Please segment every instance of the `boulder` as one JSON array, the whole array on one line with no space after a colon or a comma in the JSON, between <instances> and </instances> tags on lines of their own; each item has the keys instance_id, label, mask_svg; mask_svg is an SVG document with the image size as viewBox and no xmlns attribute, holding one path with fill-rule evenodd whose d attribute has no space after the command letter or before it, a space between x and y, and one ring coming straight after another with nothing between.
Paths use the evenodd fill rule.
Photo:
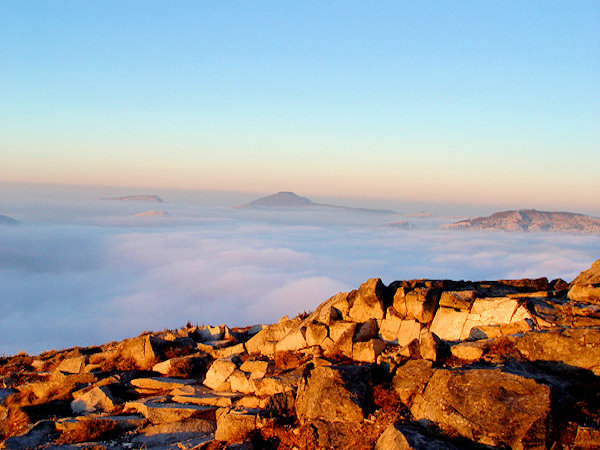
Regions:
<instances>
[{"instance_id":1,"label":"boulder","mask_svg":"<svg viewBox=\"0 0 600 450\"><path fill-rule=\"evenodd\" d=\"M84 355L66 359L61 362L55 370L68 374L78 374L83 372L85 367L87 363L87 357Z\"/></svg>"},{"instance_id":2,"label":"boulder","mask_svg":"<svg viewBox=\"0 0 600 450\"><path fill-rule=\"evenodd\" d=\"M337 353L342 354L347 357L352 359L352 354L354 333L356 329L357 324L353 322L338 321L330 325L329 330L329 334L333 344L330 349L325 350L329 353Z\"/></svg>"},{"instance_id":3,"label":"boulder","mask_svg":"<svg viewBox=\"0 0 600 450\"><path fill-rule=\"evenodd\" d=\"M137 435L130 440L134 448L147 449L181 449L204 448L213 441L215 428L214 422L203 419L196 419L192 418L179 422L171 422L156 424L151 424L141 429Z\"/></svg>"},{"instance_id":4,"label":"boulder","mask_svg":"<svg viewBox=\"0 0 600 450\"><path fill-rule=\"evenodd\" d=\"M320 366L313 369L308 377L300 381L295 404L297 416L301 424L313 421L320 420L328 422L361 423L364 418L363 405L367 393L367 389L370 378L370 368L366 366Z\"/></svg>"},{"instance_id":5,"label":"boulder","mask_svg":"<svg viewBox=\"0 0 600 450\"><path fill-rule=\"evenodd\" d=\"M386 307L384 298L386 287L379 278L369 279L369 280L361 285L357 291L353 291L349 294L348 299L350 306L348 314L349 319L355 322L365 322L371 319L375 319L379 320L384 318Z\"/></svg>"},{"instance_id":6,"label":"boulder","mask_svg":"<svg viewBox=\"0 0 600 450\"><path fill-rule=\"evenodd\" d=\"M439 306L469 311L471 308L472 304L477 296L477 291L473 290L463 290L461 291L446 291L442 292L439 302Z\"/></svg>"},{"instance_id":7,"label":"boulder","mask_svg":"<svg viewBox=\"0 0 600 450\"><path fill-rule=\"evenodd\" d=\"M568 297L573 301L596 304L600 304L600 259L593 263L591 267L577 276L571 283L571 287L568 293Z\"/></svg>"},{"instance_id":8,"label":"boulder","mask_svg":"<svg viewBox=\"0 0 600 450\"><path fill-rule=\"evenodd\" d=\"M382 351L386 348L386 344L382 340L378 339L372 339L365 342L357 342L353 344L353 348L352 359L357 362L374 363L377 361L377 358Z\"/></svg>"},{"instance_id":9,"label":"boulder","mask_svg":"<svg viewBox=\"0 0 600 450\"><path fill-rule=\"evenodd\" d=\"M71 408L74 414L89 413L100 411L105 412L109 412L113 410L116 402L108 386L97 386L80 396L71 402Z\"/></svg>"},{"instance_id":10,"label":"boulder","mask_svg":"<svg viewBox=\"0 0 600 450\"><path fill-rule=\"evenodd\" d=\"M484 347L480 343L476 342L461 342L450 347L451 354L455 357L462 360L469 361L475 361L479 360L482 356L484 351Z\"/></svg>"},{"instance_id":11,"label":"boulder","mask_svg":"<svg viewBox=\"0 0 600 450\"><path fill-rule=\"evenodd\" d=\"M567 365L587 369L600 376L600 330L591 328L578 328L574 329L562 329L543 331L529 331L521 338L516 341L516 347L523 357L531 361L551 361L560 362Z\"/></svg>"},{"instance_id":12,"label":"boulder","mask_svg":"<svg viewBox=\"0 0 600 450\"><path fill-rule=\"evenodd\" d=\"M319 346L328 336L328 330L327 326L319 323L311 323L307 325L305 334L306 342L308 346Z\"/></svg>"},{"instance_id":13,"label":"boulder","mask_svg":"<svg viewBox=\"0 0 600 450\"><path fill-rule=\"evenodd\" d=\"M192 418L210 419L214 419L214 415L217 408L212 406L199 405L193 404L184 404L166 401L166 398L151 398L140 401L132 401L125 403L124 409L127 411L134 411L141 414L152 423L165 423L181 421Z\"/></svg>"},{"instance_id":14,"label":"boulder","mask_svg":"<svg viewBox=\"0 0 600 450\"><path fill-rule=\"evenodd\" d=\"M466 320L469 315L469 311L463 311L445 307L439 307L436 313L430 328L430 331L435 334L441 339L449 341L459 340L461 338Z\"/></svg>"},{"instance_id":15,"label":"boulder","mask_svg":"<svg viewBox=\"0 0 600 450\"><path fill-rule=\"evenodd\" d=\"M160 351L164 341L157 337L150 335L145 335L134 338L125 340L120 343L117 348L114 356L109 357L119 362L126 361L130 361L137 369L144 370L150 370L158 360L160 356Z\"/></svg>"},{"instance_id":16,"label":"boulder","mask_svg":"<svg viewBox=\"0 0 600 450\"><path fill-rule=\"evenodd\" d=\"M215 360L207 372L203 384L208 387L215 390L224 390L221 387L237 367L236 359L231 357L227 358Z\"/></svg>"},{"instance_id":17,"label":"boulder","mask_svg":"<svg viewBox=\"0 0 600 450\"><path fill-rule=\"evenodd\" d=\"M248 359L240 366L240 370L249 374L250 379L259 379L263 378L266 374L269 368L269 362L267 361L256 360Z\"/></svg>"},{"instance_id":18,"label":"boulder","mask_svg":"<svg viewBox=\"0 0 600 450\"><path fill-rule=\"evenodd\" d=\"M291 331L299 326L301 321L298 317L291 320L284 318L277 323L266 327L256 334L245 343L246 351L250 354L261 354L266 356L273 357L275 352L275 345L280 341Z\"/></svg>"},{"instance_id":19,"label":"boulder","mask_svg":"<svg viewBox=\"0 0 600 450\"><path fill-rule=\"evenodd\" d=\"M137 378L130 381L131 385L137 390L146 393L160 393L167 392L182 386L198 383L193 379L185 379L161 377L151 377L149 378Z\"/></svg>"},{"instance_id":20,"label":"boulder","mask_svg":"<svg viewBox=\"0 0 600 450\"><path fill-rule=\"evenodd\" d=\"M482 326L506 324L510 323L512 318L516 311L519 305L518 300L505 297L499 298L483 298L475 300L461 332L460 339L465 339L469 337L472 328Z\"/></svg>"},{"instance_id":21,"label":"boulder","mask_svg":"<svg viewBox=\"0 0 600 450\"><path fill-rule=\"evenodd\" d=\"M303 327L291 331L281 340L275 344L275 352L278 353L279 352L296 351L306 347L307 343L305 337L305 328Z\"/></svg>"},{"instance_id":22,"label":"boulder","mask_svg":"<svg viewBox=\"0 0 600 450\"><path fill-rule=\"evenodd\" d=\"M442 346L439 338L435 335L428 329L425 328L421 330L419 341L419 353L421 358L430 360L430 361L436 362L441 351Z\"/></svg>"},{"instance_id":23,"label":"boulder","mask_svg":"<svg viewBox=\"0 0 600 450\"><path fill-rule=\"evenodd\" d=\"M428 360L410 360L398 368L393 379L393 386L400 399L405 405L410 406L415 395L422 392L432 374L432 362Z\"/></svg>"},{"instance_id":24,"label":"boulder","mask_svg":"<svg viewBox=\"0 0 600 450\"><path fill-rule=\"evenodd\" d=\"M417 394L410 409L415 420L430 421L448 434L457 434L484 445L501 446L508 446L512 448L544 448L548 429L548 418L550 410L550 388L527 378L495 370L478 369L461 371L440 369L434 372L422 394Z\"/></svg>"},{"instance_id":25,"label":"boulder","mask_svg":"<svg viewBox=\"0 0 600 450\"><path fill-rule=\"evenodd\" d=\"M432 321L439 303L440 293L439 289L423 287L425 288L416 288L407 292L404 296L404 302L394 300L394 307L398 312L402 316L406 319L414 319L421 323L426 324Z\"/></svg>"},{"instance_id":26,"label":"boulder","mask_svg":"<svg viewBox=\"0 0 600 450\"><path fill-rule=\"evenodd\" d=\"M273 421L270 419L262 418L259 414L260 411L256 409L238 409L222 408L217 411L216 418L216 424L215 439L218 441L224 441L230 443L242 442L247 439L254 430L262 428L266 424Z\"/></svg>"}]
</instances>

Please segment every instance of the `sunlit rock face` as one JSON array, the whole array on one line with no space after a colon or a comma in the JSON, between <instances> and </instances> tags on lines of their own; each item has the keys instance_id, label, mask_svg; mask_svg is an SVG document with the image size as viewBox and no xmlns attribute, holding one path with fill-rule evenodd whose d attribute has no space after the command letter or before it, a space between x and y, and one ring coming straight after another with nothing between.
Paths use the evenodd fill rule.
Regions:
<instances>
[{"instance_id":1,"label":"sunlit rock face","mask_svg":"<svg viewBox=\"0 0 600 450\"><path fill-rule=\"evenodd\" d=\"M207 325L144 333L138 337L94 347L45 352L37 356L22 354L0 359L0 437L5 448L32 448L91 442L107 447L117 440L122 447L151 446L159 448L222 448L228 445L295 448L458 448L484 446L515 448L595 448L600 436L600 309L596 290L600 278L600 259L571 283L543 278L508 279L495 281L405 280L386 284L374 277L348 293L339 293L317 306L313 312L282 318L275 324L234 328Z\"/></svg>"},{"instance_id":2,"label":"sunlit rock face","mask_svg":"<svg viewBox=\"0 0 600 450\"><path fill-rule=\"evenodd\" d=\"M480 217L458 221L452 224L444 225L444 229L467 229L535 232L540 231L558 232L579 233L600 233L600 219L586 215L568 212L557 212L532 210L515 210L499 212L487 217Z\"/></svg>"}]
</instances>

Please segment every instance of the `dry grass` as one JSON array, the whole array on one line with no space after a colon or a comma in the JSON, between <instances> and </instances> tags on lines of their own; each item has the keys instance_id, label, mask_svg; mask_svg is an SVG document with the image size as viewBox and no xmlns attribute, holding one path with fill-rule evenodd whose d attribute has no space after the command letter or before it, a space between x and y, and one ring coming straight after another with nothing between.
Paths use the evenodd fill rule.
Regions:
<instances>
[{"instance_id":1,"label":"dry grass","mask_svg":"<svg viewBox=\"0 0 600 450\"><path fill-rule=\"evenodd\" d=\"M109 436L114 433L116 426L114 422L105 420L84 419L77 422L77 426L64 432L56 439L56 443L61 445L68 444L72 444L91 441L95 441Z\"/></svg>"}]
</instances>

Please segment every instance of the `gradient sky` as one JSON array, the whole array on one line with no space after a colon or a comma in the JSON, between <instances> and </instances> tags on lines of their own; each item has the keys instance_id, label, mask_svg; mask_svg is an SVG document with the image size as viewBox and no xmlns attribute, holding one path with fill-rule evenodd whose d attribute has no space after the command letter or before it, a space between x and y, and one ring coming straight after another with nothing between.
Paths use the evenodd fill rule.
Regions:
<instances>
[{"instance_id":1,"label":"gradient sky","mask_svg":"<svg viewBox=\"0 0 600 450\"><path fill-rule=\"evenodd\" d=\"M349 197L501 204L513 207L561 208L577 211L597 211L600 186L600 5L597 1L317 2L225 2L126 1L78 2L0 2L0 182L21 182L206 189L261 192L292 190L304 195L333 195Z\"/></svg>"}]
</instances>

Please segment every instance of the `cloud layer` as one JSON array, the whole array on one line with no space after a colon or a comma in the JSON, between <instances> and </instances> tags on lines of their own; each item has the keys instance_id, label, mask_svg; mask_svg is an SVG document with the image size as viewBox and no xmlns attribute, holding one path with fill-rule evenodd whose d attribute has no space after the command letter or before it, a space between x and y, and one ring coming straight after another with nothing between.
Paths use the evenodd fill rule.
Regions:
<instances>
[{"instance_id":1,"label":"cloud layer","mask_svg":"<svg viewBox=\"0 0 600 450\"><path fill-rule=\"evenodd\" d=\"M101 219L102 225L43 225L0 228L0 353L8 354L23 350L33 353L52 348L97 344L139 334L142 330L181 326L186 323L243 325L276 321L281 315L310 310L335 293L352 289L370 277L381 277L386 284L397 279L423 278L488 279L544 276L571 279L600 257L600 242L597 237L554 234L524 234L391 229L361 220L345 225L335 218L328 220L300 217L276 220L216 209L203 209L201 217L176 218L169 227L158 221L149 226L123 226L123 220Z\"/></svg>"}]
</instances>

